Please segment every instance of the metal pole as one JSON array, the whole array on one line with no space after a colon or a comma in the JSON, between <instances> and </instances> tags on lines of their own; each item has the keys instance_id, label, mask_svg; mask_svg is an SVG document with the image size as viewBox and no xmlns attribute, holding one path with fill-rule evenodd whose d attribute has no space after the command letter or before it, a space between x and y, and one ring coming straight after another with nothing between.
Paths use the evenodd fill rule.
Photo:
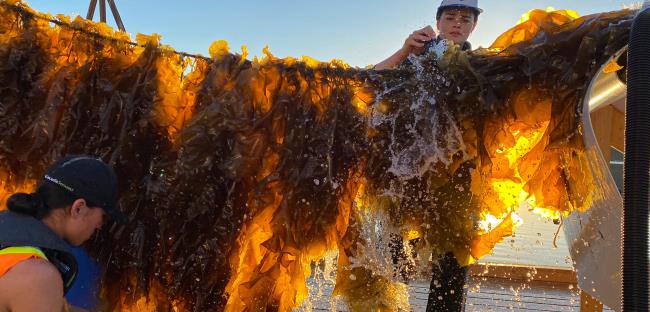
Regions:
<instances>
[{"instance_id":1,"label":"metal pole","mask_svg":"<svg viewBox=\"0 0 650 312\"><path fill-rule=\"evenodd\" d=\"M106 5L105 0L99 0L100 10L100 21L104 23L106 23Z\"/></svg>"},{"instance_id":2,"label":"metal pole","mask_svg":"<svg viewBox=\"0 0 650 312\"><path fill-rule=\"evenodd\" d=\"M87 14L86 19L91 20L93 19L95 10L97 4L97 0L91 0L90 3Z\"/></svg>"},{"instance_id":3,"label":"metal pole","mask_svg":"<svg viewBox=\"0 0 650 312\"><path fill-rule=\"evenodd\" d=\"M120 31L125 32L126 32L124 25L121 18L114 0L107 0L111 9L113 16Z\"/></svg>"}]
</instances>

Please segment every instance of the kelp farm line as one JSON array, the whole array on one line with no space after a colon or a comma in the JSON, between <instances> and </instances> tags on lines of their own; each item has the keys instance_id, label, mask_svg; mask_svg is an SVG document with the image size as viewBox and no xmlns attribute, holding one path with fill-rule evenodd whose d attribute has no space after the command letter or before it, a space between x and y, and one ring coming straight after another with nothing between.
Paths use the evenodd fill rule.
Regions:
<instances>
[{"instance_id":1,"label":"kelp farm line","mask_svg":"<svg viewBox=\"0 0 650 312\"><path fill-rule=\"evenodd\" d=\"M153 36L138 36L138 45L129 44L127 35L79 18L56 17L57 25L19 1L3 1L0 6L0 192L2 203L10 193L33 188L47 164L67 153L97 154L115 166L121 181L121 204L130 216L130 224L106 229L90 246L106 268L101 294L115 311L289 311L309 297L305 280L311 275L311 264L332 252L339 252L335 293L354 311L396 311L408 304L405 287L385 269L390 260L377 250L378 239L392 234L419 239L416 248L421 254L453 252L462 263L469 263L488 253L496 242L513 231L513 210L526 201L548 216L558 217L574 210L586 210L594 197L594 176L583 151L580 117L582 96L600 65L627 43L632 10L576 18L570 11L532 11L528 19L500 37L491 48L464 54L453 46L439 62L431 55L413 59L415 66L385 72L352 68L339 61L326 63L308 59L279 59L267 52L265 58L246 60L246 54L231 54L223 41L211 46L211 58L191 58L175 53ZM489 216L502 220L500 224L484 225Z\"/></svg>"}]
</instances>

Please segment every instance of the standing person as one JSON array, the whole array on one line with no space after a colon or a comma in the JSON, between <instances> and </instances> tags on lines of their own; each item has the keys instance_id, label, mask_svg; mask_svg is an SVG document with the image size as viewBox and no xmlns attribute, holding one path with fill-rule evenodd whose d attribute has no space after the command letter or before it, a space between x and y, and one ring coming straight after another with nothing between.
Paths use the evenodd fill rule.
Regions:
<instances>
[{"instance_id":1,"label":"standing person","mask_svg":"<svg viewBox=\"0 0 650 312\"><path fill-rule=\"evenodd\" d=\"M434 44L443 39L452 41L456 44L460 45L463 50L471 50L471 45L467 40L476 27L479 15L484 11L478 7L478 0L443 0L437 10L436 23L438 35L430 25L415 31L407 37L402 47L389 57L375 66L376 70L391 69L407 61L408 56L412 54L420 55L428 51ZM463 310L464 302L465 285L467 277L467 268L460 265L452 253L447 253L435 261L433 268L426 312L459 312ZM392 241L391 251L393 255L393 262L397 264L401 258L405 258L402 238L398 238Z\"/></svg>"},{"instance_id":2,"label":"standing person","mask_svg":"<svg viewBox=\"0 0 650 312\"><path fill-rule=\"evenodd\" d=\"M442 39L450 40L461 46L463 50L471 50L471 45L467 40L476 27L478 21L478 17L483 11L478 6L478 0L443 0L438 8L436 16L436 25L439 33L438 36L431 26L427 26L421 29L415 31L407 37L402 47L389 57L383 61L375 65L375 69L379 70L386 69L391 69L405 61L410 54L419 55L427 51L432 44Z\"/></svg>"},{"instance_id":3,"label":"standing person","mask_svg":"<svg viewBox=\"0 0 650 312\"><path fill-rule=\"evenodd\" d=\"M0 213L0 312L9 312L68 311L69 307L63 297L73 284L78 272L76 260L68 244L77 246L88 240L104 223L108 217L121 222L126 220L125 216L119 211L117 179L112 168L97 158L77 155L66 157L50 166L41 180L35 192L30 194L22 193L13 194L7 201L8 211Z\"/></svg>"}]
</instances>

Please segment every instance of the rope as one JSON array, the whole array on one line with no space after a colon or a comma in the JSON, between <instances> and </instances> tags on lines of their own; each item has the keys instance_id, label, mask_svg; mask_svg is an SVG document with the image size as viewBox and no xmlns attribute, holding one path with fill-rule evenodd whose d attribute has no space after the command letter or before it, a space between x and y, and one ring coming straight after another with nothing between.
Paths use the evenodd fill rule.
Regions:
<instances>
[{"instance_id":1,"label":"rope","mask_svg":"<svg viewBox=\"0 0 650 312\"><path fill-rule=\"evenodd\" d=\"M24 18L30 18L44 20L54 24L60 27L62 27L77 31L98 39L130 45L136 47L146 47L145 45L141 45L135 42L107 37L97 32L90 31L80 27L76 27L66 22L56 19L51 19L29 11L23 7L18 5L11 5L5 2L0 2L0 5L20 14ZM193 54L172 49L157 49L162 52L176 54L184 57L188 57L196 59L201 59L210 62L215 61L211 58L196 54Z\"/></svg>"}]
</instances>

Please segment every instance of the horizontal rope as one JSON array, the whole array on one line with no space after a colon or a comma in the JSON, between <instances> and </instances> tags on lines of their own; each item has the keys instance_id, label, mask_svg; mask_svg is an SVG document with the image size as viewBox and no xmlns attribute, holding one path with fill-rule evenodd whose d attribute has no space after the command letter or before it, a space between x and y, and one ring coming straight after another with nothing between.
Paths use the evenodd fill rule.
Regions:
<instances>
[{"instance_id":1,"label":"horizontal rope","mask_svg":"<svg viewBox=\"0 0 650 312\"><path fill-rule=\"evenodd\" d=\"M74 26L61 20L48 18L31 12L20 6L12 5L2 1L0 4L1 5L22 15L28 18L33 18L48 21L58 26L68 28L103 40L122 43L137 47L146 47L135 42L107 37L97 32L90 31L86 29ZM201 59L210 62L215 61L211 58L196 54L193 54L172 49L157 49L160 51L166 53L171 53L186 57Z\"/></svg>"}]
</instances>

